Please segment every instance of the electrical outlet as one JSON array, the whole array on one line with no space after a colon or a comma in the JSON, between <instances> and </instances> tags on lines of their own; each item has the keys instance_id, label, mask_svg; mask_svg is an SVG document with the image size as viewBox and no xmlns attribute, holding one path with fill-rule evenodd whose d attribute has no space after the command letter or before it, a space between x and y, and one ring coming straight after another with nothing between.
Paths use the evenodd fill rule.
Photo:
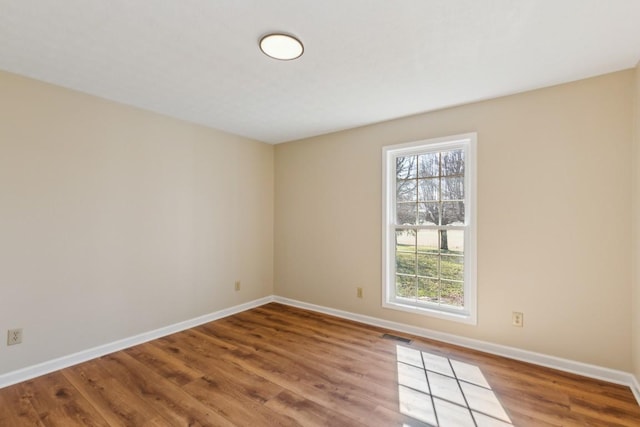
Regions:
<instances>
[{"instance_id":1,"label":"electrical outlet","mask_svg":"<svg viewBox=\"0 0 640 427\"><path fill-rule=\"evenodd\" d=\"M8 330L7 337L7 345L14 345L22 343L23 332L21 328L17 329L14 329Z\"/></svg>"},{"instance_id":2,"label":"electrical outlet","mask_svg":"<svg viewBox=\"0 0 640 427\"><path fill-rule=\"evenodd\" d=\"M357 287L357 298L363 298L363 288L361 287Z\"/></svg>"},{"instance_id":3,"label":"electrical outlet","mask_svg":"<svg viewBox=\"0 0 640 427\"><path fill-rule=\"evenodd\" d=\"M240 281L236 281L235 284L235 291L240 291L241 287L241 283Z\"/></svg>"},{"instance_id":4,"label":"electrical outlet","mask_svg":"<svg viewBox=\"0 0 640 427\"><path fill-rule=\"evenodd\" d=\"M518 327L523 327L523 313L521 312L512 312L512 325Z\"/></svg>"}]
</instances>

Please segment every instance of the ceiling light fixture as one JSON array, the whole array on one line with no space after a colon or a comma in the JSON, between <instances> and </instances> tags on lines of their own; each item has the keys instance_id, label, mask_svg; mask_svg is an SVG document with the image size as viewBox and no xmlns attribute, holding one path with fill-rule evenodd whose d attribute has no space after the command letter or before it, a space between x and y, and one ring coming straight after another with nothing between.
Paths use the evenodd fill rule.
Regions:
<instances>
[{"instance_id":1,"label":"ceiling light fixture","mask_svg":"<svg viewBox=\"0 0 640 427\"><path fill-rule=\"evenodd\" d=\"M301 42L296 38L290 35L274 33L275 34L268 34L261 39L259 45L263 53L272 58L280 60L291 60L299 58L304 53L304 48Z\"/></svg>"}]
</instances>

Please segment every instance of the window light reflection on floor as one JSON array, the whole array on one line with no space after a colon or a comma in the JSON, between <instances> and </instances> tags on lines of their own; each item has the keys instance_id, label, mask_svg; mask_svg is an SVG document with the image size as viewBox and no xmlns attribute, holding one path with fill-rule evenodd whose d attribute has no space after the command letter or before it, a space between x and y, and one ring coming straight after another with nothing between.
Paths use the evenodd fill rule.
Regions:
<instances>
[{"instance_id":1,"label":"window light reflection on floor","mask_svg":"<svg viewBox=\"0 0 640 427\"><path fill-rule=\"evenodd\" d=\"M481 371L477 366L404 346L397 345L398 388L400 412L410 417L433 426L444 427L450 426L461 427L493 427L512 426L511 421Z\"/></svg>"}]
</instances>

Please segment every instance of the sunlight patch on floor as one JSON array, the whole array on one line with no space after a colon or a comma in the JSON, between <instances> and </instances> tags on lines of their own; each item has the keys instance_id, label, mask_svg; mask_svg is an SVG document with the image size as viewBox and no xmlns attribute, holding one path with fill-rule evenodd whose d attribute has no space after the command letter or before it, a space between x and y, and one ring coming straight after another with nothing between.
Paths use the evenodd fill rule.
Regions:
<instances>
[{"instance_id":1,"label":"sunlight patch on floor","mask_svg":"<svg viewBox=\"0 0 640 427\"><path fill-rule=\"evenodd\" d=\"M410 417L433 426L444 427L493 427L512 426L511 421L478 366L407 347L397 345L397 363L399 400L400 412Z\"/></svg>"}]
</instances>

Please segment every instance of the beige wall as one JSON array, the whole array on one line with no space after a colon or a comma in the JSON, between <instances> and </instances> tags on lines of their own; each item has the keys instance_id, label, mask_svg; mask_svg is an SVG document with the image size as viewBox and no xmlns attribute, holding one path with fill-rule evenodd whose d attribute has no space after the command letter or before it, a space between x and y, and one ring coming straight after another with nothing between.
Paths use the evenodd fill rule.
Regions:
<instances>
[{"instance_id":1,"label":"beige wall","mask_svg":"<svg viewBox=\"0 0 640 427\"><path fill-rule=\"evenodd\" d=\"M633 372L640 383L640 62L634 70L635 81L634 92L634 99L633 122L634 123L633 144L634 152L632 157L633 177L633 259L633 277L632 310L633 321L632 332L632 342Z\"/></svg>"},{"instance_id":2,"label":"beige wall","mask_svg":"<svg viewBox=\"0 0 640 427\"><path fill-rule=\"evenodd\" d=\"M625 71L586 80L275 146L276 199L275 242L275 290L278 295L317 304L626 371L631 371L631 258L628 249L631 245L631 120L633 71ZM385 145L474 131L478 131L478 326L470 326L381 308L381 147ZM511 311L524 311L525 328L511 327ZM356 286L364 287L364 299L356 298Z\"/></svg>"},{"instance_id":3,"label":"beige wall","mask_svg":"<svg viewBox=\"0 0 640 427\"><path fill-rule=\"evenodd\" d=\"M0 331L18 327L24 328L24 344L10 347L0 340L0 374L20 368L273 294L273 146L267 145L2 72L0 72L0 305ZM242 280L242 291L233 291L234 280Z\"/></svg>"},{"instance_id":4,"label":"beige wall","mask_svg":"<svg viewBox=\"0 0 640 427\"><path fill-rule=\"evenodd\" d=\"M9 74L0 72L0 331L24 327L25 343L10 347L0 340L0 374L275 293L285 297L622 370L640 372L640 271L634 270L632 291L632 260L640 260L640 226L633 240L629 231L632 215L630 192L640 207L640 174L632 175L640 161L640 137L637 131L632 141L632 96L640 97L639 69L275 146L275 290L273 282L274 150L271 146ZM381 146L472 131L478 131L479 179L478 281L480 318L476 327L381 309ZM525 328L509 326L512 310L525 312ZM242 280L242 292L233 292L233 281ZM354 297L357 286L364 287L364 299ZM634 209L633 222L640 225L640 209ZM634 244L633 259L625 250ZM640 124L638 108L633 119Z\"/></svg>"}]
</instances>

